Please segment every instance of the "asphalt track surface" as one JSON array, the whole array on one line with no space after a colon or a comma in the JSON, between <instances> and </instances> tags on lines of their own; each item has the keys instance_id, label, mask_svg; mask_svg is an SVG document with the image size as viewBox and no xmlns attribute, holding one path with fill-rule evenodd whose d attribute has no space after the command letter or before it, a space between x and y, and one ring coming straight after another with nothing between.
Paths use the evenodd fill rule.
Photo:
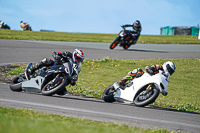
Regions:
<instances>
[{"instance_id":1,"label":"asphalt track surface","mask_svg":"<svg viewBox=\"0 0 200 133\"><path fill-rule=\"evenodd\" d=\"M197 113L185 112L155 107L136 107L132 105L117 103L104 103L101 99L86 97L66 95L62 96L55 95L50 97L39 94L20 92L12 92L9 88L9 84L0 83L0 106L3 106L17 108L25 108L37 110L37 111L51 113L77 117L105 122L106 121L124 123L134 126L149 128L166 128L171 131L198 132L200 131L200 115ZM17 63L21 63L36 62L45 57L51 58L51 51L59 51L66 50L72 51L76 48L80 48L86 53L86 59L99 59L107 57L118 59L135 59L158 58L200 58L200 45L159 45L153 44L149 45L145 44L137 44L128 50L123 50L120 46L113 50L108 50L109 44L107 43L90 43L80 42L82 43L74 42L60 42L38 41L32 41L0 40L0 65L3 65Z\"/></svg>"}]
</instances>

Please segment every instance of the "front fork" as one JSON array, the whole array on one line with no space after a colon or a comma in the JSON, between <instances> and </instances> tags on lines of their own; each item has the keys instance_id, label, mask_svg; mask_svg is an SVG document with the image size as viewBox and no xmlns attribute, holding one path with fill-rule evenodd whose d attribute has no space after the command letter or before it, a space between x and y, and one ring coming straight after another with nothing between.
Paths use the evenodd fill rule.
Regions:
<instances>
[{"instance_id":1,"label":"front fork","mask_svg":"<svg viewBox=\"0 0 200 133\"><path fill-rule=\"evenodd\" d=\"M153 84L151 84L153 83L149 84L148 88L147 86L145 93L144 91L144 95L148 94L151 90L152 92L152 88Z\"/></svg>"},{"instance_id":2,"label":"front fork","mask_svg":"<svg viewBox=\"0 0 200 133\"><path fill-rule=\"evenodd\" d=\"M140 95L139 98L140 100L144 100L149 98L152 93L152 85L154 84L149 84L145 91L143 91L143 92L138 95Z\"/></svg>"},{"instance_id":3,"label":"front fork","mask_svg":"<svg viewBox=\"0 0 200 133\"><path fill-rule=\"evenodd\" d=\"M52 86L54 86L61 78L60 79L60 74L58 74L52 81Z\"/></svg>"},{"instance_id":4,"label":"front fork","mask_svg":"<svg viewBox=\"0 0 200 133\"><path fill-rule=\"evenodd\" d=\"M147 88L146 90L148 90L144 93L147 93L151 91L151 88L153 84L150 84ZM162 92L162 95L165 96L169 93L166 92Z\"/></svg>"}]
</instances>

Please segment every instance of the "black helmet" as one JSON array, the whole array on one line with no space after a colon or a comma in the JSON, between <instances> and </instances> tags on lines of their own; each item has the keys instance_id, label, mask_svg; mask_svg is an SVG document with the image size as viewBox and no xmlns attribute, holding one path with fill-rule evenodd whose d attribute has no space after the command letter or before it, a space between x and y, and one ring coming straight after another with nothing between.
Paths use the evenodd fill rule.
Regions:
<instances>
[{"instance_id":1,"label":"black helmet","mask_svg":"<svg viewBox=\"0 0 200 133\"><path fill-rule=\"evenodd\" d=\"M20 21L20 25L22 22L24 21Z\"/></svg>"},{"instance_id":2,"label":"black helmet","mask_svg":"<svg viewBox=\"0 0 200 133\"><path fill-rule=\"evenodd\" d=\"M141 24L139 20L136 20L134 23L135 28L136 27L139 27Z\"/></svg>"}]
</instances>

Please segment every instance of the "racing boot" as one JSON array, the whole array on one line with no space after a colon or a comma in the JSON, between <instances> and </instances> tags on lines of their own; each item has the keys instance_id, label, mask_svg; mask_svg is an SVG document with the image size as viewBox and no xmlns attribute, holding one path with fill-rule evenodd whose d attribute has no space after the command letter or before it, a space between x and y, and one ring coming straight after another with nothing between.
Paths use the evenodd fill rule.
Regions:
<instances>
[{"instance_id":1,"label":"racing boot","mask_svg":"<svg viewBox=\"0 0 200 133\"><path fill-rule=\"evenodd\" d=\"M30 71L30 67L32 67L32 63L29 63L26 67L24 73L27 80L31 79L30 78L29 75Z\"/></svg>"},{"instance_id":2,"label":"racing boot","mask_svg":"<svg viewBox=\"0 0 200 133\"><path fill-rule=\"evenodd\" d=\"M52 59L45 58L39 62L35 63L37 64L32 65L32 63L30 63L31 65L28 64L27 66L30 66L26 68L25 71L25 76L27 80L30 80L30 75L31 75L38 69L43 67L44 66L50 66L54 64L54 61L50 60Z\"/></svg>"},{"instance_id":3,"label":"racing boot","mask_svg":"<svg viewBox=\"0 0 200 133\"><path fill-rule=\"evenodd\" d=\"M123 91L125 88L125 84L119 81L116 83L119 85L119 89L120 87Z\"/></svg>"},{"instance_id":4,"label":"racing boot","mask_svg":"<svg viewBox=\"0 0 200 133\"><path fill-rule=\"evenodd\" d=\"M138 71L136 68L135 70L131 71L124 77L117 82L117 83L120 89L121 88L123 91L126 87L125 86L125 83L129 80L131 80L135 78L137 74L137 70Z\"/></svg>"},{"instance_id":5,"label":"racing boot","mask_svg":"<svg viewBox=\"0 0 200 133\"><path fill-rule=\"evenodd\" d=\"M33 63L28 64L26 68L25 69L25 76L27 80L30 80L30 75L32 75L35 71L36 70L40 68L42 64L43 63L39 62L34 65L31 64Z\"/></svg>"},{"instance_id":6,"label":"racing boot","mask_svg":"<svg viewBox=\"0 0 200 133\"><path fill-rule=\"evenodd\" d=\"M119 81L117 83L116 81L113 85L115 90L118 88L122 89L123 91L125 88L124 84Z\"/></svg>"}]
</instances>

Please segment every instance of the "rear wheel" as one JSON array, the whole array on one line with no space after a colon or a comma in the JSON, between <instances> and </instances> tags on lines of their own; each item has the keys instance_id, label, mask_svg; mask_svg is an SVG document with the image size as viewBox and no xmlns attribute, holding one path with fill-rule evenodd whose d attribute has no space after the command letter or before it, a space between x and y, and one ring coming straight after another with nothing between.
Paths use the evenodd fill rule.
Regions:
<instances>
[{"instance_id":1,"label":"rear wheel","mask_svg":"<svg viewBox=\"0 0 200 133\"><path fill-rule=\"evenodd\" d=\"M134 103L136 106L143 107L154 102L155 102L155 101L157 98L159 94L159 90L153 86L151 87L147 87L147 86L145 87L139 91L136 95L135 100L134 98Z\"/></svg>"},{"instance_id":2,"label":"rear wheel","mask_svg":"<svg viewBox=\"0 0 200 133\"><path fill-rule=\"evenodd\" d=\"M110 48L111 49L113 49L118 45L119 41L119 37L118 37L111 43Z\"/></svg>"},{"instance_id":3,"label":"rear wheel","mask_svg":"<svg viewBox=\"0 0 200 133\"><path fill-rule=\"evenodd\" d=\"M24 73L22 73L18 75L13 78L10 84L10 89L13 91L18 91L18 92L22 91L22 82L26 81L26 78Z\"/></svg>"},{"instance_id":4,"label":"rear wheel","mask_svg":"<svg viewBox=\"0 0 200 133\"><path fill-rule=\"evenodd\" d=\"M68 81L64 78L63 77L59 77L59 78L60 79L55 82L52 81L54 80L49 81L42 89L42 94L46 96L50 96L55 94L56 93L60 93L58 94L62 93L60 92L64 90L66 85Z\"/></svg>"},{"instance_id":5,"label":"rear wheel","mask_svg":"<svg viewBox=\"0 0 200 133\"><path fill-rule=\"evenodd\" d=\"M113 85L110 85L109 87L105 89L102 95L102 99L106 102L114 102L115 101L113 93L114 93Z\"/></svg>"}]
</instances>

